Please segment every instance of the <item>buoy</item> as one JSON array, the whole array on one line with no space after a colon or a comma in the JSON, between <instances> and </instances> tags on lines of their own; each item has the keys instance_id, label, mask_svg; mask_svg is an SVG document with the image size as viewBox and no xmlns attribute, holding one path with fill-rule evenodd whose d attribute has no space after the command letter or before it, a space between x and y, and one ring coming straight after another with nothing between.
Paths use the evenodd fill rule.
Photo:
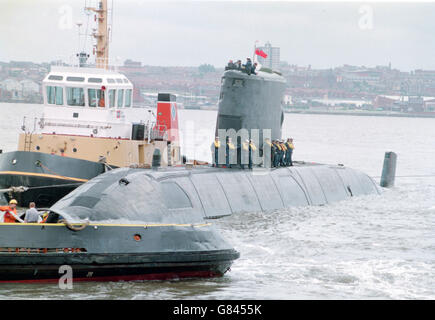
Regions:
<instances>
[{"instance_id":1,"label":"buoy","mask_svg":"<svg viewBox=\"0 0 435 320\"><path fill-rule=\"evenodd\" d=\"M381 179L380 184L381 187L389 188L394 186L395 178L396 166L397 158L397 154L393 152L386 152L385 154L383 167Z\"/></svg>"}]
</instances>

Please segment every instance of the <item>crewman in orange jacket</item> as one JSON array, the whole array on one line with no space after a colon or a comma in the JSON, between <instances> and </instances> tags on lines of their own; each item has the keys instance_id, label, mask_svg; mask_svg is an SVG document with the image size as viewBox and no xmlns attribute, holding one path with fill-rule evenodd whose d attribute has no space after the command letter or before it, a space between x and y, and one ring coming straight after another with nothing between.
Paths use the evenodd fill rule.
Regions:
<instances>
[{"instance_id":1,"label":"crewman in orange jacket","mask_svg":"<svg viewBox=\"0 0 435 320\"><path fill-rule=\"evenodd\" d=\"M9 203L9 206L0 206L0 211L1 211L5 212L4 217L4 223L15 223L16 221L17 211L16 210L17 201L15 199L11 199ZM16 215L14 216L13 214L14 214Z\"/></svg>"}]
</instances>

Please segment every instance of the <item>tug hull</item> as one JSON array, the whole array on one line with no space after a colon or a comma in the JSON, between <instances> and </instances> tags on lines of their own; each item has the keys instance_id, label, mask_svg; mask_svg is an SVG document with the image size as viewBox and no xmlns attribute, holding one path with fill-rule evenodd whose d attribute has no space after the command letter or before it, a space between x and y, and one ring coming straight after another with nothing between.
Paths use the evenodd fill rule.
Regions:
<instances>
[{"instance_id":1,"label":"tug hull","mask_svg":"<svg viewBox=\"0 0 435 320\"><path fill-rule=\"evenodd\" d=\"M21 256L7 256L8 260L16 262L18 264L0 264L0 282L57 282L65 272L61 272L61 266L67 265L72 268L73 281L123 281L146 280L161 280L198 277L219 277L224 275L229 269L234 259L238 258L238 254L229 251L215 254L197 252L180 254L171 253L167 254L177 261L167 262L162 255L145 254L137 255L128 255L129 259L125 259L122 254L88 255L84 257L73 253L70 257L60 256L49 256L42 254L31 258L27 257L23 259ZM85 260L95 260L106 261L96 265L90 262L85 264ZM124 263L112 263L119 260L129 260ZM137 260L137 263L132 263L131 260ZM150 262L138 262L140 261L152 261ZM0 256L0 261L4 258Z\"/></svg>"},{"instance_id":2,"label":"tug hull","mask_svg":"<svg viewBox=\"0 0 435 320\"><path fill-rule=\"evenodd\" d=\"M21 207L27 207L30 202L35 202L38 207L48 207L83 183L106 171L104 164L90 161L37 152L21 151L15 151L2 154L0 154L0 189L5 189L11 187L23 186L31 188L25 192L10 193L10 197L15 198Z\"/></svg>"},{"instance_id":3,"label":"tug hull","mask_svg":"<svg viewBox=\"0 0 435 320\"><path fill-rule=\"evenodd\" d=\"M116 281L139 280L158 280L191 277L221 277L230 267L233 261L239 257L239 253L230 247L209 224L193 225L135 225L137 226L92 224L80 231L71 231L63 223L49 224L35 224L0 224L0 282L43 282L58 281L65 272L60 272L60 267L66 265L72 268L73 281ZM161 239L162 235L168 239Z\"/></svg>"}]
</instances>

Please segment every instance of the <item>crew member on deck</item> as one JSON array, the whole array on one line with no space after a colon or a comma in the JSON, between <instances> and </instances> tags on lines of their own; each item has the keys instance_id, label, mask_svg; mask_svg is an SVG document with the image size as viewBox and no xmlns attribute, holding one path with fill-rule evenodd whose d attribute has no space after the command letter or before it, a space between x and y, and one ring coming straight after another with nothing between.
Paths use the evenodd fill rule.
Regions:
<instances>
[{"instance_id":1,"label":"crew member on deck","mask_svg":"<svg viewBox=\"0 0 435 320\"><path fill-rule=\"evenodd\" d=\"M17 219L17 213L16 208L17 202L15 199L11 199L8 206L0 206L0 211L1 211L5 212L3 222L6 223L15 223Z\"/></svg>"},{"instance_id":2,"label":"crew member on deck","mask_svg":"<svg viewBox=\"0 0 435 320\"><path fill-rule=\"evenodd\" d=\"M288 138L286 144L287 150L285 160L287 166L293 166L292 159L292 155L294 148L293 140L292 138Z\"/></svg>"},{"instance_id":3,"label":"crew member on deck","mask_svg":"<svg viewBox=\"0 0 435 320\"><path fill-rule=\"evenodd\" d=\"M219 149L221 146L218 135L216 136L214 141L211 146L211 149L213 157L213 166L219 167Z\"/></svg>"},{"instance_id":4,"label":"crew member on deck","mask_svg":"<svg viewBox=\"0 0 435 320\"><path fill-rule=\"evenodd\" d=\"M281 166L285 166L284 156L285 156L287 149L287 148L283 140L280 140L280 144L282 152L281 155L280 160L280 164Z\"/></svg>"},{"instance_id":5,"label":"crew member on deck","mask_svg":"<svg viewBox=\"0 0 435 320\"><path fill-rule=\"evenodd\" d=\"M245 164L249 163L250 155L250 151L249 140L246 140L242 142L241 151L241 168L244 169L245 169Z\"/></svg>"},{"instance_id":6,"label":"crew member on deck","mask_svg":"<svg viewBox=\"0 0 435 320\"><path fill-rule=\"evenodd\" d=\"M254 143L252 139L250 139L249 142L249 163L248 165L249 169L252 169L252 164L253 164L252 160L253 156L253 153L256 152L257 148Z\"/></svg>"},{"instance_id":7,"label":"crew member on deck","mask_svg":"<svg viewBox=\"0 0 435 320\"><path fill-rule=\"evenodd\" d=\"M226 167L232 168L232 164L234 163L234 153L236 149L232 141L231 137L229 137L227 138L226 149Z\"/></svg>"},{"instance_id":8,"label":"crew member on deck","mask_svg":"<svg viewBox=\"0 0 435 320\"><path fill-rule=\"evenodd\" d=\"M263 143L262 152L263 159L265 159L263 165L265 168L269 168L273 166L274 148L272 143L269 138L265 138L265 143Z\"/></svg>"},{"instance_id":9,"label":"crew member on deck","mask_svg":"<svg viewBox=\"0 0 435 320\"><path fill-rule=\"evenodd\" d=\"M39 214L37 210L35 208L35 204L34 202L30 202L29 204L29 208L26 212L24 220L25 223L38 223L39 218Z\"/></svg>"},{"instance_id":10,"label":"crew member on deck","mask_svg":"<svg viewBox=\"0 0 435 320\"><path fill-rule=\"evenodd\" d=\"M277 167L280 165L281 161L282 154L283 154L279 139L275 141L276 153L274 166Z\"/></svg>"},{"instance_id":11,"label":"crew member on deck","mask_svg":"<svg viewBox=\"0 0 435 320\"><path fill-rule=\"evenodd\" d=\"M277 167L278 160L279 156L279 149L277 145L277 140L273 140L272 143L272 151L271 149L272 157L272 165L273 167Z\"/></svg>"}]
</instances>

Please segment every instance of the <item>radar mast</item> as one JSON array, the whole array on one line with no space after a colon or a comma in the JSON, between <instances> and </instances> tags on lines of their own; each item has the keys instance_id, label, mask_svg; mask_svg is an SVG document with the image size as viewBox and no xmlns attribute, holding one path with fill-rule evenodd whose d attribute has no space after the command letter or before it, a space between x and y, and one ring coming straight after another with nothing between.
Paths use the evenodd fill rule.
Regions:
<instances>
[{"instance_id":1,"label":"radar mast","mask_svg":"<svg viewBox=\"0 0 435 320\"><path fill-rule=\"evenodd\" d=\"M95 19L98 26L97 30L93 33L93 37L97 40L96 48L95 52L96 52L96 68L108 69L109 49L108 24L108 11L107 0L98 0L98 7L87 7L84 9L92 11L96 13Z\"/></svg>"}]
</instances>

